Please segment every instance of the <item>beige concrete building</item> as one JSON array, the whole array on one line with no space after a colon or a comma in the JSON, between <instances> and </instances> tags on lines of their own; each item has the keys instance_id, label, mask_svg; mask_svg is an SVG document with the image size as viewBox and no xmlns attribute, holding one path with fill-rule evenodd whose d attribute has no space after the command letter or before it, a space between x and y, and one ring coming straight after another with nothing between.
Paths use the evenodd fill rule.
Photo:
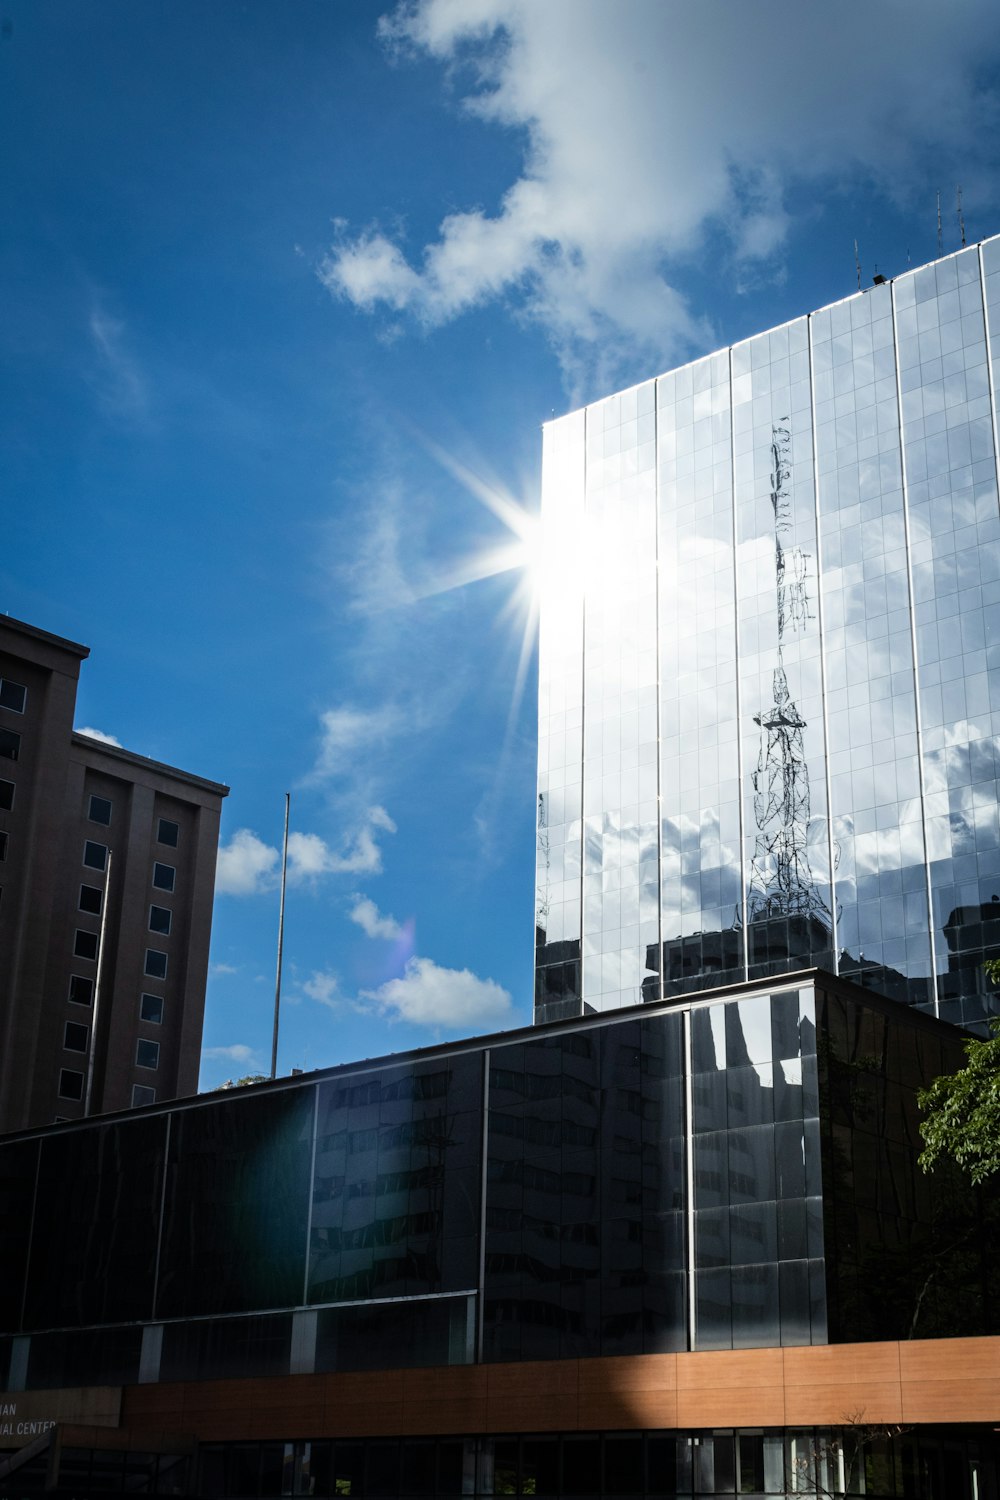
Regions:
<instances>
[{"instance_id":1,"label":"beige concrete building","mask_svg":"<svg viewBox=\"0 0 1000 1500\"><path fill-rule=\"evenodd\" d=\"M221 803L229 788L72 731L79 670L88 648L10 618L0 616L0 1132L192 1094L197 1088Z\"/></svg>"}]
</instances>

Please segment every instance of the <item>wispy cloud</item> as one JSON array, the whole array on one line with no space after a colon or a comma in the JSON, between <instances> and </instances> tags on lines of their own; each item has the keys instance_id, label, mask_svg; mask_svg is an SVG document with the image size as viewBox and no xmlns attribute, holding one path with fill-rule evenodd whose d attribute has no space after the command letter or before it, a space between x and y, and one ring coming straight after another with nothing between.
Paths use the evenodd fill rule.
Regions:
<instances>
[{"instance_id":1,"label":"wispy cloud","mask_svg":"<svg viewBox=\"0 0 1000 1500\"><path fill-rule=\"evenodd\" d=\"M417 597L412 578L412 555L409 566L403 561L407 546L400 514L402 499L398 484L383 482L362 527L355 534L349 559L340 563L341 577L348 586L347 603L352 613L363 616L374 616L405 607Z\"/></svg>"},{"instance_id":2,"label":"wispy cloud","mask_svg":"<svg viewBox=\"0 0 1000 1500\"><path fill-rule=\"evenodd\" d=\"M433 327L498 297L545 329L573 381L581 364L613 364L622 351L639 349L664 363L710 336L683 296L679 270L709 235L731 270L776 254L788 234L794 191L849 170L897 195L928 181L929 155L963 149L965 162L985 183L995 171L988 148L997 120L996 83L984 85L985 69L1000 47L992 0L955 0L947 6L886 4L883 19L892 29L892 46L859 46L873 15L865 0L843 0L837 7L766 0L747 6L712 0L686 6L643 0L617 7L604 0L475 0L407 0L379 23L382 37L397 54L436 59L452 79L473 80L462 105L469 116L523 134L523 168L492 212L475 205L442 217L437 237L412 256L397 235L373 224L352 236L342 224L318 275L331 292L367 312L379 308ZM798 193L810 210L816 193Z\"/></svg>"},{"instance_id":3,"label":"wispy cloud","mask_svg":"<svg viewBox=\"0 0 1000 1500\"><path fill-rule=\"evenodd\" d=\"M109 745L116 747L121 748L121 741L115 736L98 729L91 727L80 727L74 731L79 734Z\"/></svg>"},{"instance_id":4,"label":"wispy cloud","mask_svg":"<svg viewBox=\"0 0 1000 1500\"><path fill-rule=\"evenodd\" d=\"M511 1018L513 1011L511 995L492 979L480 979L468 969L456 970L439 966L430 959L415 956L409 960L402 976L391 980L374 990L362 991L359 998L377 1013L391 1020L432 1027L490 1028L499 1026Z\"/></svg>"},{"instance_id":5,"label":"wispy cloud","mask_svg":"<svg viewBox=\"0 0 1000 1500\"><path fill-rule=\"evenodd\" d=\"M222 962L212 963L209 970L210 974L214 976L228 976L237 974L240 967Z\"/></svg>"},{"instance_id":6,"label":"wispy cloud","mask_svg":"<svg viewBox=\"0 0 1000 1500\"><path fill-rule=\"evenodd\" d=\"M325 711L320 715L321 741L315 764L302 784L306 785L329 780L354 770L358 757L373 746L384 744L403 728L402 716L394 706L386 705L365 709L346 705Z\"/></svg>"},{"instance_id":7,"label":"wispy cloud","mask_svg":"<svg viewBox=\"0 0 1000 1500\"><path fill-rule=\"evenodd\" d=\"M393 916L381 913L376 905L370 898L357 896L354 904L349 913L349 918L364 930L367 937L394 940L404 935L404 928Z\"/></svg>"},{"instance_id":8,"label":"wispy cloud","mask_svg":"<svg viewBox=\"0 0 1000 1500\"><path fill-rule=\"evenodd\" d=\"M111 415L131 420L143 420L148 416L149 406L148 382L130 348L124 323L96 305L90 313L89 328L96 359L96 386L102 405Z\"/></svg>"}]
</instances>

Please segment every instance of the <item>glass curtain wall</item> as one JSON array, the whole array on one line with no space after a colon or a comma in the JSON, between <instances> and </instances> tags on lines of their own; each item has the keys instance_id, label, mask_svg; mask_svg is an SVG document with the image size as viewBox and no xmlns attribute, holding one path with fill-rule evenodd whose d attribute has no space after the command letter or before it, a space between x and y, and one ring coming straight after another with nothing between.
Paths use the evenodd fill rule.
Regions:
<instances>
[{"instance_id":1,"label":"glass curtain wall","mask_svg":"<svg viewBox=\"0 0 1000 1500\"><path fill-rule=\"evenodd\" d=\"M659 996L658 936L657 689L656 628L657 604L655 434L654 386L651 382L600 403L587 411L586 537L595 566L586 569L584 696L583 1000L590 1009L605 1010Z\"/></svg>"},{"instance_id":2,"label":"glass curtain wall","mask_svg":"<svg viewBox=\"0 0 1000 1500\"><path fill-rule=\"evenodd\" d=\"M972 249L898 280L893 286L914 598L927 854L931 892L933 944L940 1014L959 1022L979 1020L983 1013L982 959L1000 935L1000 860L995 753L988 661L996 658L1000 614L997 609L995 570L1000 544L993 420L978 250ZM992 704L1000 708L996 684Z\"/></svg>"},{"instance_id":3,"label":"glass curtain wall","mask_svg":"<svg viewBox=\"0 0 1000 1500\"><path fill-rule=\"evenodd\" d=\"M657 383L660 571L659 633L661 754L661 887L665 994L741 980L744 974L740 841L740 770L739 763L729 358L725 352L661 378Z\"/></svg>"},{"instance_id":4,"label":"glass curtain wall","mask_svg":"<svg viewBox=\"0 0 1000 1500\"><path fill-rule=\"evenodd\" d=\"M907 545L890 286L885 285L810 318L821 526L822 596L834 849L839 972L905 1001L933 1004L917 729Z\"/></svg>"},{"instance_id":5,"label":"glass curtain wall","mask_svg":"<svg viewBox=\"0 0 1000 1500\"><path fill-rule=\"evenodd\" d=\"M542 556L547 559L539 650L539 752L536 866L536 1018L546 1020L580 1013L582 809L582 782L585 435L586 413L579 411L545 428L543 462L544 511Z\"/></svg>"},{"instance_id":6,"label":"glass curtain wall","mask_svg":"<svg viewBox=\"0 0 1000 1500\"><path fill-rule=\"evenodd\" d=\"M543 518L565 567L541 601L538 1020L818 965L954 1021L981 1028L998 1004L983 975L983 958L1000 954L1000 516L997 497L996 374L990 363L990 330L1000 324L1000 241L987 242L659 378L654 415L649 384L603 401L547 428ZM578 747L561 719L569 703L583 721L582 913L576 908Z\"/></svg>"},{"instance_id":7,"label":"glass curtain wall","mask_svg":"<svg viewBox=\"0 0 1000 1500\"><path fill-rule=\"evenodd\" d=\"M744 859L748 961L750 978L814 965L834 969L833 929L817 568L816 513L807 319L801 319L732 349L733 398L734 502L736 517L740 695L744 774Z\"/></svg>"}]
</instances>

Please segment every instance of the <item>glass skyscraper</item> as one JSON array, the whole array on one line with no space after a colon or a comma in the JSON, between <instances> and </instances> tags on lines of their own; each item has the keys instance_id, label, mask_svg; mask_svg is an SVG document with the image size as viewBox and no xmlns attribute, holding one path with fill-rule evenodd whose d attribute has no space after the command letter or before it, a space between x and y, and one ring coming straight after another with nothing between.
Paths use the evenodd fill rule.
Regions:
<instances>
[{"instance_id":1,"label":"glass skyscraper","mask_svg":"<svg viewBox=\"0 0 1000 1500\"><path fill-rule=\"evenodd\" d=\"M818 965L952 1021L980 1028L999 1005L981 971L984 958L1000 954L1000 533L996 389L1000 373L1000 237L935 262L549 423L545 428L542 527L548 566L541 615L535 1014L541 1020L613 1008Z\"/></svg>"}]
</instances>

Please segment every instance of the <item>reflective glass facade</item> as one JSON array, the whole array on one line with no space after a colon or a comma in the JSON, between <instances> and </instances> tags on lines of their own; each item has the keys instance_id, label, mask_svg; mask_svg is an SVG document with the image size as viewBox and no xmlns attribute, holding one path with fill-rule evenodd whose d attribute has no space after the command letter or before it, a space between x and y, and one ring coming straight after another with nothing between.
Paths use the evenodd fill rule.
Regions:
<instances>
[{"instance_id":1,"label":"reflective glass facade","mask_svg":"<svg viewBox=\"0 0 1000 1500\"><path fill-rule=\"evenodd\" d=\"M997 1329L1000 1202L919 1170L916 1092L964 1057L955 1029L820 974L717 992L385 1060L0 1141L0 1313L0 1389L19 1390L502 1363L983 1334Z\"/></svg>"},{"instance_id":2,"label":"reflective glass facade","mask_svg":"<svg viewBox=\"0 0 1000 1500\"><path fill-rule=\"evenodd\" d=\"M982 959L1000 955L1000 567L996 393L1000 356L1000 239L985 242L550 423L545 427L542 526L547 563L541 610L535 1018L558 1019L816 966L979 1030L998 1005L982 977Z\"/></svg>"}]
</instances>

